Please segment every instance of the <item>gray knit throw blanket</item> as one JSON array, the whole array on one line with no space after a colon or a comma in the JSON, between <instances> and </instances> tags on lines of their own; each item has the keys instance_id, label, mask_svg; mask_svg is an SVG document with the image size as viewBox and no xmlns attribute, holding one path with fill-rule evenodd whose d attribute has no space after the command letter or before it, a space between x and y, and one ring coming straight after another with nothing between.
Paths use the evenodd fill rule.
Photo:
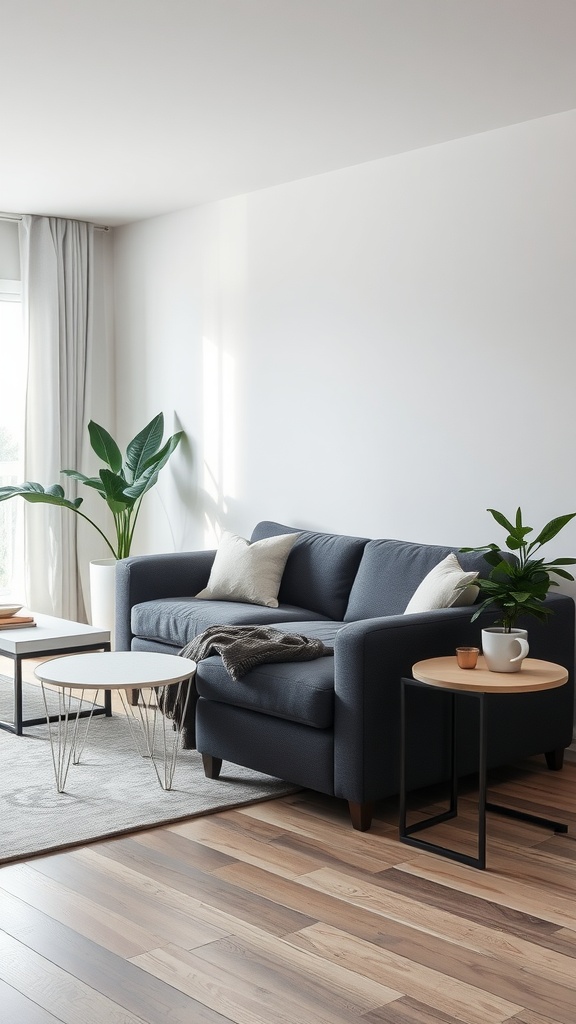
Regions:
<instances>
[{"instance_id":1,"label":"gray knit throw blanket","mask_svg":"<svg viewBox=\"0 0 576 1024\"><path fill-rule=\"evenodd\" d=\"M333 654L333 648L326 647L321 640L298 634L290 634L265 626L213 626L204 631L190 642L180 651L180 655L191 659L197 662L215 653L219 653L230 676L237 681L250 670L259 664L271 662L303 661Z\"/></svg>"},{"instance_id":2,"label":"gray knit throw blanket","mask_svg":"<svg viewBox=\"0 0 576 1024\"><path fill-rule=\"evenodd\" d=\"M238 680L252 668L264 662L296 661L309 660L333 653L333 648L326 647L320 639L308 638L299 634L289 634L264 626L215 626L207 629L184 647L180 652L181 656L190 658L197 662L215 653L219 653L228 672L234 680ZM179 723L181 731L181 744L183 749L193 748L195 741L195 719L196 703L195 684L193 678L190 684L193 688L188 701L185 719L183 714L187 687L181 687L178 699L178 684L172 684L164 688L160 698L160 706L165 716Z\"/></svg>"}]
</instances>

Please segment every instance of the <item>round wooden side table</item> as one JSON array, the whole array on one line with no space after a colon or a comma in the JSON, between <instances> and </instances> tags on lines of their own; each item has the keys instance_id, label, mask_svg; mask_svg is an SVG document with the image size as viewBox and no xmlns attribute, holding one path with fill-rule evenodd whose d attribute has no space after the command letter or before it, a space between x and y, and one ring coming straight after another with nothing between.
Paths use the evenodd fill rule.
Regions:
<instances>
[{"instance_id":1,"label":"round wooden side table","mask_svg":"<svg viewBox=\"0 0 576 1024\"><path fill-rule=\"evenodd\" d=\"M439 657L418 662L412 667L413 679L403 678L401 682L401 720L400 817L399 833L401 841L418 848L482 869L486 867L486 810L549 828L558 833L566 833L568 829L566 824L487 801L487 714L486 703L492 694L528 693L559 687L568 681L568 672L563 666L527 657L518 673L496 673L488 670L483 657L479 657L476 669L460 669L455 657ZM406 689L411 686L438 689L451 695L449 728L451 769L450 780L450 804L448 810L410 825L406 824L406 769L407 755L406 732ZM415 833L457 816L458 780L456 762L456 716L455 697L464 694L475 697L479 703L479 756L478 853L475 857L414 837Z\"/></svg>"}]
</instances>

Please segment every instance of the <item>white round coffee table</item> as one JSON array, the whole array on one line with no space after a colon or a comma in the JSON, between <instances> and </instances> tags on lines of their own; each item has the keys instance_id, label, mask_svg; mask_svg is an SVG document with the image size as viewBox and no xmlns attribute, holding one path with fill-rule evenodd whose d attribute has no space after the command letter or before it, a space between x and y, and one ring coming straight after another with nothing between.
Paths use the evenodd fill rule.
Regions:
<instances>
[{"instance_id":1,"label":"white round coffee table","mask_svg":"<svg viewBox=\"0 0 576 1024\"><path fill-rule=\"evenodd\" d=\"M79 729L83 701L89 697L92 709L96 704L98 690L118 692L138 753L152 760L159 783L163 789L171 790L175 769L181 729L185 716L196 664L193 660L174 655L152 652L98 652L56 658L41 664L34 671L41 684L50 738L57 792L64 792L69 765L78 763L85 745L92 716L89 711L83 738ZM45 684L58 687L59 705L58 715L49 714ZM127 699L127 691L149 689L149 700L134 706ZM176 689L170 699L173 717L168 718L163 712L168 687L175 685ZM57 723L54 732L50 721Z\"/></svg>"}]
</instances>

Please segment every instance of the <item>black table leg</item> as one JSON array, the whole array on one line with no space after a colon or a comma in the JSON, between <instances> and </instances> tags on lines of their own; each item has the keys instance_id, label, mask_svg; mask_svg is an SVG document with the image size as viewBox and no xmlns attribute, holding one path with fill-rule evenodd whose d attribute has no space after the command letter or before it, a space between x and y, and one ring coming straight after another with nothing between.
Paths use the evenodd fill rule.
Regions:
<instances>
[{"instance_id":1,"label":"black table leg","mask_svg":"<svg viewBox=\"0 0 576 1024\"><path fill-rule=\"evenodd\" d=\"M486 867L486 820L487 798L487 719L485 697L484 693L478 696L479 702L479 770L478 821L478 854L476 866L482 870Z\"/></svg>"},{"instance_id":2,"label":"black table leg","mask_svg":"<svg viewBox=\"0 0 576 1024\"><path fill-rule=\"evenodd\" d=\"M63 654L78 653L85 651L110 651L110 643L85 646L81 648L65 648L36 651L28 654L3 654L14 661L14 674L13 678L14 696L13 701L14 713L12 722L0 721L0 730L6 731L19 736L23 734L23 728L46 724L47 720L45 715L34 719L23 719L22 683L22 661L28 658L38 658L48 655L55 656ZM104 690L104 705L81 712L79 717L84 718L92 714L96 716L101 715L108 717L112 716L111 690ZM50 716L49 723L58 721L58 715Z\"/></svg>"},{"instance_id":3,"label":"black table leg","mask_svg":"<svg viewBox=\"0 0 576 1024\"><path fill-rule=\"evenodd\" d=\"M401 755L400 778L400 810L399 837L402 842L422 850L434 853L476 868L486 869L486 812L493 812L550 829L557 833L568 833L568 826L564 823L487 801L487 763L488 713L486 693L466 693L466 697L473 697L479 701L478 831L477 858L419 838L414 838L413 834L457 816L458 781L455 734L457 733L455 691L447 691L451 697L450 724L450 751L451 769L449 810L407 826L406 821L406 770L407 754L406 731L406 687L410 685L417 687L426 686L415 680L401 679L401 707L400 740Z\"/></svg>"},{"instance_id":4,"label":"black table leg","mask_svg":"<svg viewBox=\"0 0 576 1024\"><path fill-rule=\"evenodd\" d=\"M21 657L17 655L15 659L14 676L14 732L18 735L22 735L23 724L22 717L22 661Z\"/></svg>"},{"instance_id":5,"label":"black table leg","mask_svg":"<svg viewBox=\"0 0 576 1024\"><path fill-rule=\"evenodd\" d=\"M458 778L456 768L457 759L456 750L456 714L455 695L450 692L450 761L451 767L450 790L450 803L447 810L410 825L406 825L406 763L407 759L406 726L406 686L411 685L418 687L422 685L415 681L402 678L401 683L401 720L400 739L401 755L400 778L400 819L399 834L401 841L420 849L452 857L464 863L469 863L470 859L465 855L422 839L413 838L415 833L456 817L458 812Z\"/></svg>"}]
</instances>

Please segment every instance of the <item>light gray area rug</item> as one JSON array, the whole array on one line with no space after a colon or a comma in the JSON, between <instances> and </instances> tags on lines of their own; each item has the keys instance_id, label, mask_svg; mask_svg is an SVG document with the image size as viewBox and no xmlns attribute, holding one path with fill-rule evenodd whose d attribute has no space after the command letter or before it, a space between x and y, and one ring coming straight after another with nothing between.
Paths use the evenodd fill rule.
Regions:
<instances>
[{"instance_id":1,"label":"light gray area rug","mask_svg":"<svg viewBox=\"0 0 576 1024\"><path fill-rule=\"evenodd\" d=\"M204 775L200 753L180 749L172 789L166 792L160 787L152 763L138 754L124 713L115 713L113 718L93 717L80 765L70 765L65 792L60 795L56 789L47 725L31 727L20 737L0 730L0 863L211 812L280 796L297 791L297 787L224 761L220 780L209 780ZM24 718L39 717L45 713L40 687L23 683ZM12 681L0 675L0 719L12 720ZM58 694L51 694L52 710L57 711Z\"/></svg>"}]
</instances>

